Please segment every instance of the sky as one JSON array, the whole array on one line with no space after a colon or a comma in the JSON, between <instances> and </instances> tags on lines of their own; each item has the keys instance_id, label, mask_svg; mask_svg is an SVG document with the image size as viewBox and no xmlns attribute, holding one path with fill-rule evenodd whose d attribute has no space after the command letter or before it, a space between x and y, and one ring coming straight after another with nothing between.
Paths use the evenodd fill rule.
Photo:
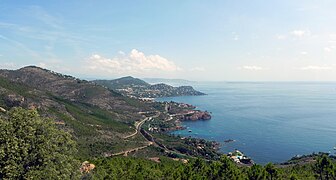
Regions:
<instances>
[{"instance_id":1,"label":"sky","mask_svg":"<svg viewBox=\"0 0 336 180\"><path fill-rule=\"evenodd\" d=\"M214 0L210 1L200 0L98 0L66 0L30 1L0 0L0 69L16 69L29 65L33 65L81 78L100 78L111 79L129 75L142 78L174 78L203 81L336 81L336 0Z\"/></svg>"}]
</instances>

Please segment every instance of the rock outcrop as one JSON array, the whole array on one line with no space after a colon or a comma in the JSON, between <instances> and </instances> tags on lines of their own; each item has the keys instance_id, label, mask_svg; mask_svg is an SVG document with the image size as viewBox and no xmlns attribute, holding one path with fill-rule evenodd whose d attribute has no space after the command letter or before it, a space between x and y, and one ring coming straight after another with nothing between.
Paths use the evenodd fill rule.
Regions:
<instances>
[{"instance_id":1,"label":"rock outcrop","mask_svg":"<svg viewBox=\"0 0 336 180\"><path fill-rule=\"evenodd\" d=\"M22 106L25 100L26 99L22 96L14 94L10 94L6 96L3 99L7 107L17 107Z\"/></svg>"},{"instance_id":2,"label":"rock outcrop","mask_svg":"<svg viewBox=\"0 0 336 180\"><path fill-rule=\"evenodd\" d=\"M209 112L205 111L193 111L189 113L182 116L181 119L182 120L189 120L193 121L200 120L210 120L211 118L211 116Z\"/></svg>"},{"instance_id":3,"label":"rock outcrop","mask_svg":"<svg viewBox=\"0 0 336 180\"><path fill-rule=\"evenodd\" d=\"M84 161L81 166L80 171L83 175L83 173L88 173L92 171L95 167L95 165L94 164L90 164L88 161Z\"/></svg>"},{"instance_id":4,"label":"rock outcrop","mask_svg":"<svg viewBox=\"0 0 336 180\"><path fill-rule=\"evenodd\" d=\"M5 109L2 107L0 107L0 112L4 112L3 113L7 112L6 109Z\"/></svg>"}]
</instances>

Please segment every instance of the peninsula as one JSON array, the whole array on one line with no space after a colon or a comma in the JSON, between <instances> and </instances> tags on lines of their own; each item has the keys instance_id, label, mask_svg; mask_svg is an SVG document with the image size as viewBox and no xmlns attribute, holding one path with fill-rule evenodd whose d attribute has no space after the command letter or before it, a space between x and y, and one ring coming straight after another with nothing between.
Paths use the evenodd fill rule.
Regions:
<instances>
[{"instance_id":1,"label":"peninsula","mask_svg":"<svg viewBox=\"0 0 336 180\"><path fill-rule=\"evenodd\" d=\"M193 87L189 86L183 86L175 87L162 83L152 85L148 83L143 80L129 76L125 77L123 77L118 79L110 80L98 80L92 81L98 84L116 91L122 94L130 97L147 98L172 97L175 96L195 96L204 95L206 94L195 90Z\"/></svg>"}]
</instances>

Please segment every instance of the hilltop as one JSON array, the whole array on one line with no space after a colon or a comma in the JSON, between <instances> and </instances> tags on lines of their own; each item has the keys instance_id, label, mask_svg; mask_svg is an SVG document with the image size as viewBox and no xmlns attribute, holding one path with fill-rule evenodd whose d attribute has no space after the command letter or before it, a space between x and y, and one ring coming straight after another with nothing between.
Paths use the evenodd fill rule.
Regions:
<instances>
[{"instance_id":1,"label":"hilltop","mask_svg":"<svg viewBox=\"0 0 336 180\"><path fill-rule=\"evenodd\" d=\"M122 94L130 97L145 98L171 97L176 96L194 96L205 95L204 93L197 91L191 86L185 86L173 87L173 86L162 83L152 85L148 83L143 80L129 76L125 77L123 77L118 79L110 80L96 80L92 82L94 82L108 88L116 91Z\"/></svg>"}]
</instances>

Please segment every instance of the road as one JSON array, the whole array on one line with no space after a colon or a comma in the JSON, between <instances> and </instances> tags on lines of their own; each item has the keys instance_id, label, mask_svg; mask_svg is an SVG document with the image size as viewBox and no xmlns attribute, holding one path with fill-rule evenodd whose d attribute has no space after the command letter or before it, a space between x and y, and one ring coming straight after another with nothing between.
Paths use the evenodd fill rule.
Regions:
<instances>
[{"instance_id":1,"label":"road","mask_svg":"<svg viewBox=\"0 0 336 180\"><path fill-rule=\"evenodd\" d=\"M124 139L130 138L133 137L139 133L146 139L148 144L146 145L134 148L111 154L106 155L104 155L109 157L111 156L126 155L126 157L128 153L134 152L148 147L152 145L162 148L165 152L170 153L179 154L177 155L185 156L185 154L172 150L170 150L166 147L164 145L160 145L154 140L147 139L145 135L141 133L140 128L141 130L142 125L147 121L149 121L160 116L161 112L157 111L156 114L150 117L147 117L140 121L135 123L135 132L130 135L125 136ZM175 115L170 115L168 116L170 117L165 120L166 122L172 120L174 116L179 115L181 114L173 114ZM189 157L196 158L192 156L191 156ZM153 136L149 134L150 133L147 133L151 136Z\"/></svg>"},{"instance_id":2,"label":"road","mask_svg":"<svg viewBox=\"0 0 336 180\"><path fill-rule=\"evenodd\" d=\"M135 132L133 134L129 135L128 135L122 138L126 139L130 138L136 135L140 132L141 127L145 122L153 119L154 118L159 117L160 113L159 110L157 113L156 111L156 115L149 117L147 117L140 121L135 123ZM105 156L111 156L126 155L131 152L137 151L143 149L152 145L153 145L153 142L146 139L148 138L144 137L147 141L148 144L146 145L135 148L130 149L115 153L107 155ZM143 134L140 135L144 136Z\"/></svg>"},{"instance_id":3,"label":"road","mask_svg":"<svg viewBox=\"0 0 336 180\"><path fill-rule=\"evenodd\" d=\"M154 117L147 117L145 118L139 122L136 122L135 125L135 132L133 134L123 137L125 139L130 138L138 134L141 127L145 122L152 119Z\"/></svg>"},{"instance_id":4,"label":"road","mask_svg":"<svg viewBox=\"0 0 336 180\"><path fill-rule=\"evenodd\" d=\"M110 156L111 156L126 155L127 157L128 152L129 153L143 149L153 144L152 142L149 142L147 145L131 149L122 151L120 152L109 155Z\"/></svg>"}]
</instances>

